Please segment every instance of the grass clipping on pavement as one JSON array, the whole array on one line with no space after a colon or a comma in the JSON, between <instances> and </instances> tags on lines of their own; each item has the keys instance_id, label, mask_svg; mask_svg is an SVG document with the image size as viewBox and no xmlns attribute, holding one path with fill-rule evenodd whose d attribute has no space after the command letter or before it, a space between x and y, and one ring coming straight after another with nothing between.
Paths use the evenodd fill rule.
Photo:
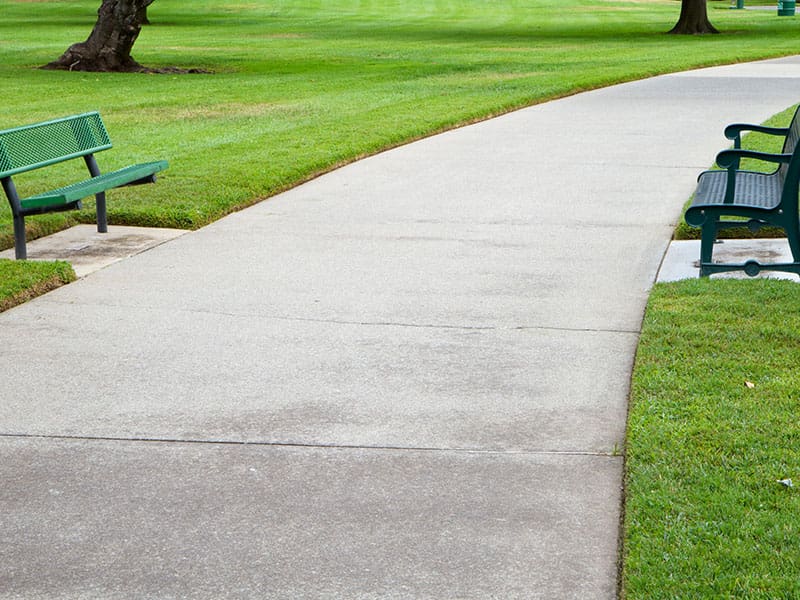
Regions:
<instances>
[{"instance_id":1,"label":"grass clipping on pavement","mask_svg":"<svg viewBox=\"0 0 800 600\"><path fill-rule=\"evenodd\" d=\"M702 280L656 285L650 299L637 356L632 389L626 457L626 503L623 584L625 598L800 598L800 430L796 425L800 408L800 287L795 282L772 280Z\"/></svg>"}]
</instances>

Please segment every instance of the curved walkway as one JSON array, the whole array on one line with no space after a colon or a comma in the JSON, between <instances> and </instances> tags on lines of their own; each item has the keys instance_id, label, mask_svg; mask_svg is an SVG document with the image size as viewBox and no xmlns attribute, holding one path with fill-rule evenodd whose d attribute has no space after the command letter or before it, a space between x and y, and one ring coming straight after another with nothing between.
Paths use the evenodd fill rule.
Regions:
<instances>
[{"instance_id":1,"label":"curved walkway","mask_svg":"<svg viewBox=\"0 0 800 600\"><path fill-rule=\"evenodd\" d=\"M615 598L623 447L629 377L647 296L683 202L692 191L695 177L725 144L722 127L732 121L760 121L799 100L800 57L660 77L561 99L428 139L353 164L0 315L0 482L0 598L503 598Z\"/></svg>"}]
</instances>

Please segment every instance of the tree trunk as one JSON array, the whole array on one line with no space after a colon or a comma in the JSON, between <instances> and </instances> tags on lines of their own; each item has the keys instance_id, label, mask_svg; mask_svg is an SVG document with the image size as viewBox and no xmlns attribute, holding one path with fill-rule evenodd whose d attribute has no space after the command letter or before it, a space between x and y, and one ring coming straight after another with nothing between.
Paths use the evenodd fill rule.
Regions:
<instances>
[{"instance_id":1,"label":"tree trunk","mask_svg":"<svg viewBox=\"0 0 800 600\"><path fill-rule=\"evenodd\" d=\"M73 44L58 60L48 64L44 68L86 71L114 71L133 72L147 70L131 57L131 50L139 34L143 19L146 19L146 8L155 0L103 0L98 12L98 19L88 39L84 42Z\"/></svg>"},{"instance_id":2,"label":"tree trunk","mask_svg":"<svg viewBox=\"0 0 800 600\"><path fill-rule=\"evenodd\" d=\"M681 0L681 10L678 22L668 33L675 34L693 34L720 33L710 22L708 18L706 0Z\"/></svg>"}]
</instances>

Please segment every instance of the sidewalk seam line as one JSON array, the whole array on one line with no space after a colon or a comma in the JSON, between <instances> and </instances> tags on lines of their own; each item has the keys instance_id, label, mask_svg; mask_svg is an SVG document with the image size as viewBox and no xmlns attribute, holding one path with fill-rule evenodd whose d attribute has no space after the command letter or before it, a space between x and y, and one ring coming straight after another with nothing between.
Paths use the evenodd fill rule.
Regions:
<instances>
[{"instance_id":1,"label":"sidewalk seam line","mask_svg":"<svg viewBox=\"0 0 800 600\"><path fill-rule=\"evenodd\" d=\"M527 330L602 333L615 333L639 335L641 331L633 329L624 329L576 328L552 326L520 325L497 326L493 325L462 325L440 324L410 323L383 321L353 321L304 317L296 317L277 315L264 315L256 313L233 313L221 311L201 310L179 310L179 312L222 316L238 318L258 318L266 320L289 321L343 325L386 327L398 327L428 329L446 329L470 331L504 331ZM167 310L159 307L147 307L138 306L129 308L147 308L153 310ZM71 305L71 302L49 301L55 304L64 305ZM111 305L101 304L96 306L119 307L121 305Z\"/></svg>"},{"instance_id":2,"label":"sidewalk seam line","mask_svg":"<svg viewBox=\"0 0 800 600\"><path fill-rule=\"evenodd\" d=\"M229 440L129 437L28 434L0 433L0 439L44 440L120 442L155 444L213 445L313 449L366 450L424 452L445 452L471 454L504 455L587 456L617 458L623 458L623 452L608 452L569 450L497 450L473 448L422 447L408 446L383 446L278 442L254 442Z\"/></svg>"}]
</instances>

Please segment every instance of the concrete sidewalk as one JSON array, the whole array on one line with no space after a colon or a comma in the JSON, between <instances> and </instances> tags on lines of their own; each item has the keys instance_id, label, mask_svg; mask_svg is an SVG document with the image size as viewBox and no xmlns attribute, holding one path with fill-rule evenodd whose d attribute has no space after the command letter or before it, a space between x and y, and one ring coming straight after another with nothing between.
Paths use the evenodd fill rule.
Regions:
<instances>
[{"instance_id":1,"label":"concrete sidewalk","mask_svg":"<svg viewBox=\"0 0 800 600\"><path fill-rule=\"evenodd\" d=\"M645 302L684 201L693 190L695 177L725 144L722 127L732 121L760 121L798 101L800 57L667 76L573 96L431 138L355 163L247 210L98 271L69 286L0 315L0 395L0 598L424 598L433 599L612 598L616 597L624 434L629 379Z\"/></svg>"}]
</instances>

